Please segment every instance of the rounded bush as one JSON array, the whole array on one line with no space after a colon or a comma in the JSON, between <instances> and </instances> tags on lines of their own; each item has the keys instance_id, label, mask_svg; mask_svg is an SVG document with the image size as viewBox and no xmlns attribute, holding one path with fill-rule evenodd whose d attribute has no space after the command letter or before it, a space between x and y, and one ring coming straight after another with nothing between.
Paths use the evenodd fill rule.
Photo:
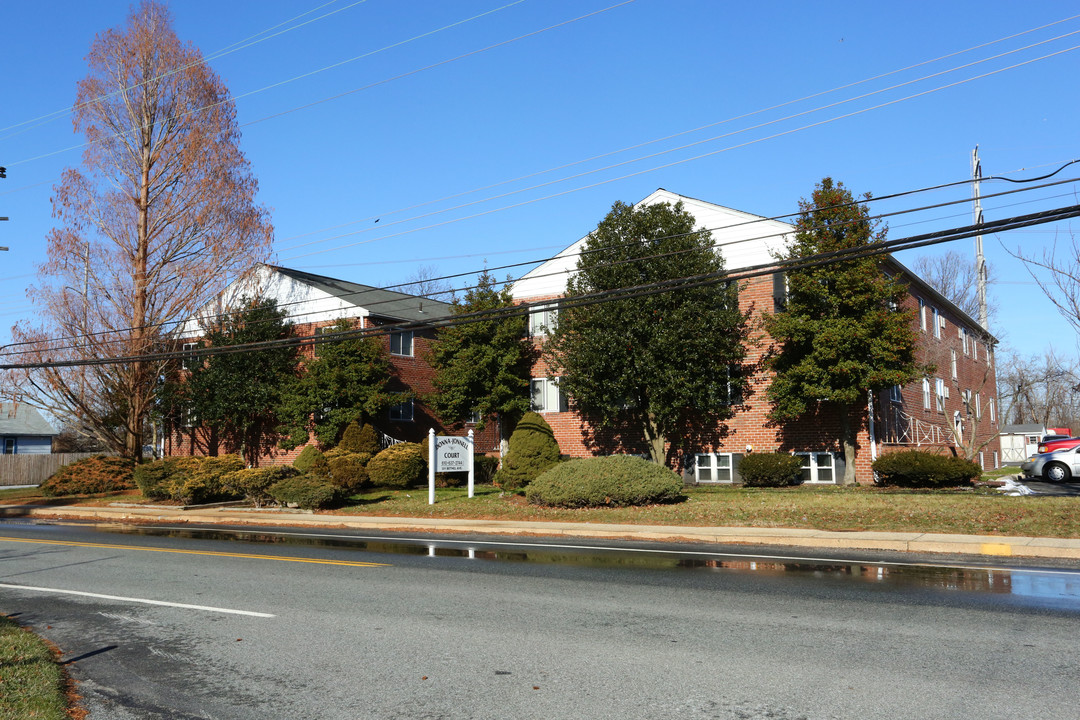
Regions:
<instances>
[{"instance_id":1,"label":"rounded bush","mask_svg":"<svg viewBox=\"0 0 1080 720\"><path fill-rule=\"evenodd\" d=\"M611 456L575 460L555 465L535 479L526 489L526 497L531 504L570 508L645 505L672 502L682 498L682 479L669 469L633 456Z\"/></svg>"},{"instance_id":2,"label":"rounded bush","mask_svg":"<svg viewBox=\"0 0 1080 720\"><path fill-rule=\"evenodd\" d=\"M199 458L189 457L170 457L139 465L134 469L133 478L143 496L148 499L159 500L171 498L170 483L179 474L189 472L197 466Z\"/></svg>"},{"instance_id":3,"label":"rounded bush","mask_svg":"<svg viewBox=\"0 0 1080 720\"><path fill-rule=\"evenodd\" d=\"M496 473L500 462L498 457L483 455L474 455L474 479L477 484L491 484Z\"/></svg>"},{"instance_id":4,"label":"rounded bush","mask_svg":"<svg viewBox=\"0 0 1080 720\"><path fill-rule=\"evenodd\" d=\"M338 447L339 449L349 453L369 453L373 456L379 452L380 448L377 435L374 427L366 423L362 427L354 420L345 429Z\"/></svg>"},{"instance_id":5,"label":"rounded bush","mask_svg":"<svg viewBox=\"0 0 1080 720\"><path fill-rule=\"evenodd\" d=\"M502 468L494 475L494 483L504 490L515 491L525 487L546 470L560 461L560 449L549 424L538 413L528 412L521 419L510 438L508 451L502 462Z\"/></svg>"},{"instance_id":6,"label":"rounded bush","mask_svg":"<svg viewBox=\"0 0 1080 720\"><path fill-rule=\"evenodd\" d=\"M742 457L739 466L739 473L745 486L750 487L782 487L802 484L801 457L783 453L751 453Z\"/></svg>"},{"instance_id":7,"label":"rounded bush","mask_svg":"<svg viewBox=\"0 0 1080 720\"><path fill-rule=\"evenodd\" d=\"M228 491L242 496L256 507L261 507L274 500L269 493L269 488L280 481L299 475L299 471L290 466L284 465L258 468L248 468L229 472L222 477L222 483Z\"/></svg>"},{"instance_id":8,"label":"rounded bush","mask_svg":"<svg viewBox=\"0 0 1080 720\"><path fill-rule=\"evenodd\" d=\"M366 465L371 459L367 453L344 453L328 460L328 471L331 482L345 493L350 494L358 491L370 480Z\"/></svg>"},{"instance_id":9,"label":"rounded bush","mask_svg":"<svg viewBox=\"0 0 1080 720\"><path fill-rule=\"evenodd\" d=\"M884 455L874 462L872 466L876 476L876 484L884 486L923 488L954 487L967 484L981 476L981 469L976 463L962 458L917 450L908 450Z\"/></svg>"},{"instance_id":10,"label":"rounded bush","mask_svg":"<svg viewBox=\"0 0 1080 720\"><path fill-rule=\"evenodd\" d=\"M80 494L88 494L112 492L133 488L133 462L125 458L97 455L67 464L39 485L41 493L47 497Z\"/></svg>"},{"instance_id":11,"label":"rounded bush","mask_svg":"<svg viewBox=\"0 0 1080 720\"><path fill-rule=\"evenodd\" d=\"M378 453L367 465L367 471L373 484L381 487L404 488L420 482L424 479L427 468L427 463L420 443L401 443L390 446Z\"/></svg>"},{"instance_id":12,"label":"rounded bush","mask_svg":"<svg viewBox=\"0 0 1080 720\"><path fill-rule=\"evenodd\" d=\"M334 505L339 501L340 495L339 489L331 483L321 479L305 475L302 475L280 481L271 486L268 490L269 495L281 505L295 505L304 509L318 509Z\"/></svg>"},{"instance_id":13,"label":"rounded bush","mask_svg":"<svg viewBox=\"0 0 1080 720\"><path fill-rule=\"evenodd\" d=\"M309 471L312 464L318 458L324 457L322 452L314 445L307 445L299 454L292 463L293 467L300 471L301 473L305 473Z\"/></svg>"},{"instance_id":14,"label":"rounded bush","mask_svg":"<svg viewBox=\"0 0 1080 720\"><path fill-rule=\"evenodd\" d=\"M237 455L232 454L215 457L198 457L186 459L195 462L183 464L181 471L173 475L168 484L169 497L186 505L192 505L240 499L242 495L225 487L223 479L228 473L244 469L244 461Z\"/></svg>"}]
</instances>

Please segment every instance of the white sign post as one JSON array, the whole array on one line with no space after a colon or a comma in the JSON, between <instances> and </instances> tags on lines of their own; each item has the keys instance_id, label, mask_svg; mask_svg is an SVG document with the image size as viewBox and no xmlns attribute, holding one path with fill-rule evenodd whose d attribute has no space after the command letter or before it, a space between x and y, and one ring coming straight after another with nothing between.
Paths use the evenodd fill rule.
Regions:
<instances>
[{"instance_id":1,"label":"white sign post","mask_svg":"<svg viewBox=\"0 0 1080 720\"><path fill-rule=\"evenodd\" d=\"M435 472L468 472L468 497L472 498L474 494L474 440L473 431L469 430L467 437L455 436L436 436L434 429L429 429L428 439L429 443L429 492L428 497L429 505L435 503Z\"/></svg>"}]
</instances>

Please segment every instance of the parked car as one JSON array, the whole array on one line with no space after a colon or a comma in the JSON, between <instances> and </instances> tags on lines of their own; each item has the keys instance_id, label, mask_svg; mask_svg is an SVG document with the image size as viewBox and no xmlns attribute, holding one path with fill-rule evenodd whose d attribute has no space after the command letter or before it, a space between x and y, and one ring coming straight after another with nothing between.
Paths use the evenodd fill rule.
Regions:
<instances>
[{"instance_id":1,"label":"parked car","mask_svg":"<svg viewBox=\"0 0 1080 720\"><path fill-rule=\"evenodd\" d=\"M1073 444L1075 446L1036 455L1027 461L1021 464L1021 470L1026 477L1035 478L1041 478L1051 482L1064 482L1076 477L1080 477L1080 444Z\"/></svg>"}]
</instances>

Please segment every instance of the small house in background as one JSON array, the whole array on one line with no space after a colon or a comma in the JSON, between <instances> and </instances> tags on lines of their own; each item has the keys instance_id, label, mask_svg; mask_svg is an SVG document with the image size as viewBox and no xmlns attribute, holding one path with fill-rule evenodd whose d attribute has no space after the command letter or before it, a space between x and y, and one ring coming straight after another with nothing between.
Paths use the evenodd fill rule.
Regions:
<instances>
[{"instance_id":1,"label":"small house in background","mask_svg":"<svg viewBox=\"0 0 1080 720\"><path fill-rule=\"evenodd\" d=\"M1028 458L1037 453L1037 447L1044 435L1048 434L1048 429L1036 423L1028 424L1014 424L1002 426L1000 434L1001 450L1001 461L1003 465L1025 462Z\"/></svg>"},{"instance_id":2,"label":"small house in background","mask_svg":"<svg viewBox=\"0 0 1080 720\"><path fill-rule=\"evenodd\" d=\"M24 403L14 402L12 403L0 403L0 450L4 455L19 454L51 454L53 440L58 434L37 409Z\"/></svg>"}]
</instances>

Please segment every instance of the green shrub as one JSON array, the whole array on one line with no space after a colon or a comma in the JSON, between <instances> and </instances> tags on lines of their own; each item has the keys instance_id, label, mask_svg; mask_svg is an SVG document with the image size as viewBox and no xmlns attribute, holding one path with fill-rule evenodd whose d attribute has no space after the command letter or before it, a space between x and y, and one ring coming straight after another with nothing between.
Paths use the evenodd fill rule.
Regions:
<instances>
[{"instance_id":1,"label":"green shrub","mask_svg":"<svg viewBox=\"0 0 1080 720\"><path fill-rule=\"evenodd\" d=\"M783 453L751 453L742 457L739 466L739 473L745 486L750 487L782 487L802 484L801 457Z\"/></svg>"},{"instance_id":2,"label":"green shrub","mask_svg":"<svg viewBox=\"0 0 1080 720\"><path fill-rule=\"evenodd\" d=\"M159 500L170 498L170 481L179 474L192 471L198 464L198 458L190 457L169 457L163 459L139 465L134 469L134 480L143 496L148 499Z\"/></svg>"},{"instance_id":3,"label":"green shrub","mask_svg":"<svg viewBox=\"0 0 1080 720\"><path fill-rule=\"evenodd\" d=\"M474 479L477 484L491 484L499 465L499 458L485 455L474 455Z\"/></svg>"},{"instance_id":4,"label":"green shrub","mask_svg":"<svg viewBox=\"0 0 1080 720\"><path fill-rule=\"evenodd\" d=\"M338 445L339 450L349 453L368 453L373 456L379 452L380 448L376 431L370 424L364 424L362 427L354 420L346 428Z\"/></svg>"},{"instance_id":5,"label":"green shrub","mask_svg":"<svg viewBox=\"0 0 1080 720\"><path fill-rule=\"evenodd\" d=\"M190 458L194 463L186 464L181 471L173 475L168 484L169 496L185 505L193 505L241 499L243 494L227 489L223 482L224 475L244 468L244 462L237 454L214 457L202 457Z\"/></svg>"},{"instance_id":6,"label":"green shrub","mask_svg":"<svg viewBox=\"0 0 1080 720\"><path fill-rule=\"evenodd\" d=\"M107 493L133 488L133 461L124 458L95 455L69 464L61 468L40 485L40 492L46 497L80 494Z\"/></svg>"},{"instance_id":7,"label":"green shrub","mask_svg":"<svg viewBox=\"0 0 1080 720\"><path fill-rule=\"evenodd\" d=\"M403 488L420 482L424 479L427 468L426 458L423 454L421 443L399 443L382 450L368 463L367 470L373 484L377 486Z\"/></svg>"},{"instance_id":8,"label":"green shrub","mask_svg":"<svg viewBox=\"0 0 1080 720\"><path fill-rule=\"evenodd\" d=\"M644 505L677 501L682 497L682 479L668 468L631 456L624 455L573 460L555 465L531 482L526 489L526 497L531 504L570 508Z\"/></svg>"},{"instance_id":9,"label":"green shrub","mask_svg":"<svg viewBox=\"0 0 1080 720\"><path fill-rule=\"evenodd\" d=\"M977 464L962 458L915 450L908 450L884 455L872 464L878 485L889 486L921 488L952 487L967 484L981 476L981 470Z\"/></svg>"},{"instance_id":10,"label":"green shrub","mask_svg":"<svg viewBox=\"0 0 1080 720\"><path fill-rule=\"evenodd\" d=\"M522 418L509 439L509 450L503 459L502 468L494 475L494 483L504 490L515 491L525 487L542 473L560 461L560 450L550 426L538 413L528 412Z\"/></svg>"},{"instance_id":11,"label":"green shrub","mask_svg":"<svg viewBox=\"0 0 1080 720\"><path fill-rule=\"evenodd\" d=\"M279 482L299 475L299 471L289 465L242 469L226 473L222 478L222 483L227 491L242 496L256 507L261 507L274 500L269 492L270 487Z\"/></svg>"},{"instance_id":12,"label":"green shrub","mask_svg":"<svg viewBox=\"0 0 1080 720\"><path fill-rule=\"evenodd\" d=\"M307 445L293 461L293 467L303 473L308 472L313 462L318 458L324 457L323 453L314 445Z\"/></svg>"},{"instance_id":13,"label":"green shrub","mask_svg":"<svg viewBox=\"0 0 1080 720\"><path fill-rule=\"evenodd\" d=\"M347 453L328 459L328 471L331 482L345 494L352 494L363 488L369 481L369 474L366 467L371 458L367 453Z\"/></svg>"},{"instance_id":14,"label":"green shrub","mask_svg":"<svg viewBox=\"0 0 1080 720\"><path fill-rule=\"evenodd\" d=\"M316 509L331 506L337 503L340 497L340 490L330 482L317 478L305 475L301 475L280 481L269 487L268 492L272 498L282 505L295 505L304 509Z\"/></svg>"}]
</instances>

